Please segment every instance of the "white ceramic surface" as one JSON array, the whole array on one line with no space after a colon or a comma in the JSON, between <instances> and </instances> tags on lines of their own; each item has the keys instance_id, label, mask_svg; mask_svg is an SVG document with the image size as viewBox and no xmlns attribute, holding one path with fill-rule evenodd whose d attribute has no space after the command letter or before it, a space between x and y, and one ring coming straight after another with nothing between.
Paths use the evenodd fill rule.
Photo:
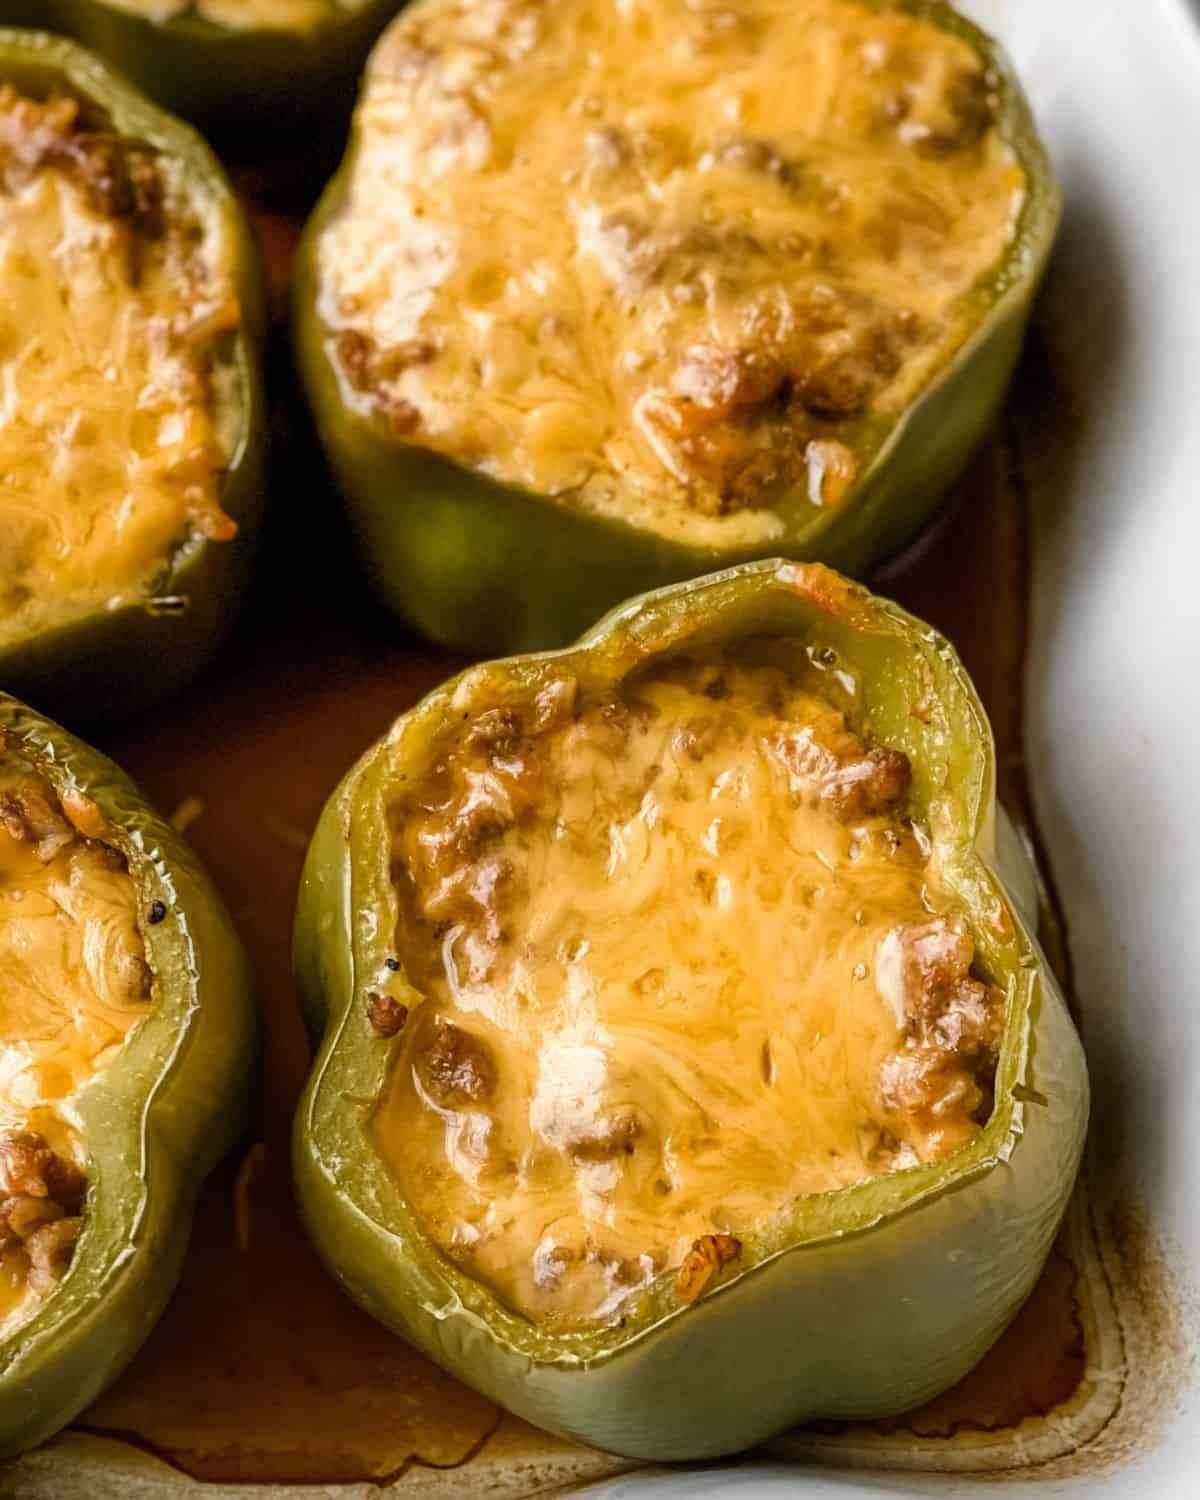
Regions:
<instances>
[{"instance_id":1,"label":"white ceramic surface","mask_svg":"<svg viewBox=\"0 0 1200 1500\"><path fill-rule=\"evenodd\" d=\"M1189 1342L1200 1281L1200 1004L1194 993L1200 955L1200 699L1200 0L974 0L966 11L1004 41L1023 75L1064 185L1067 216L1041 311L1041 333L1055 378L1043 409L1033 413L1034 615L1027 685L1028 749L1039 821L1065 910L1094 1086L1092 1173L1099 1201L1140 1207L1171 1268L1178 1325L1164 1345ZM1196 1500L1200 1495L1200 1371L1184 1359L1182 1383L1144 1401L1157 1417L1118 1463L1072 1473L1069 1465L1007 1474L1001 1492L1108 1500ZM817 1500L860 1500L869 1496L995 1493L995 1479L743 1464L667 1475L638 1474L588 1490L595 1500L767 1500L800 1494ZM1146 1387L1154 1373L1134 1366L1127 1390ZM1135 1358L1156 1358L1143 1342Z\"/></svg>"}]
</instances>

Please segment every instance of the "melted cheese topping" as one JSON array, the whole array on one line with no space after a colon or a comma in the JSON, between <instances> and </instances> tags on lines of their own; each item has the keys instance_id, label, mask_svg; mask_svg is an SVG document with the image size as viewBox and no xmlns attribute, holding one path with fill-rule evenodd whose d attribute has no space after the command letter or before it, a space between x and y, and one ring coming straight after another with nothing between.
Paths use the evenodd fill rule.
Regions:
<instances>
[{"instance_id":1,"label":"melted cheese topping","mask_svg":"<svg viewBox=\"0 0 1200 1500\"><path fill-rule=\"evenodd\" d=\"M302 31L314 28L340 14L362 8L367 0L104 0L110 7L140 16L159 24L186 18L198 18L235 31L267 30L286 31Z\"/></svg>"},{"instance_id":2,"label":"melted cheese topping","mask_svg":"<svg viewBox=\"0 0 1200 1500\"><path fill-rule=\"evenodd\" d=\"M889 1070L908 1065L913 996L892 950L928 919L926 854L900 813L909 768L902 755L869 750L827 700L798 688L773 669L691 669L641 682L626 702L593 707L529 745L502 721L482 757L449 760L395 810L405 973L425 998L405 1026L400 1054L369 1129L433 1240L532 1319L604 1320L665 1267L687 1266L690 1247L707 1235L748 1233L789 1202L939 1155L977 1134L980 1095L949 1091L934 1129L888 1087Z\"/></svg>"},{"instance_id":3,"label":"melted cheese topping","mask_svg":"<svg viewBox=\"0 0 1200 1500\"><path fill-rule=\"evenodd\" d=\"M402 14L375 50L358 114L359 142L340 207L319 241L320 312L348 404L389 421L396 434L509 482L700 544L763 542L783 530L775 507L836 505L887 426L952 354L982 313L967 294L1005 255L1023 201L1024 175L994 122L995 102L980 60L966 42L910 15L839 0L747 0L735 6L686 0L425 0Z\"/></svg>"},{"instance_id":4,"label":"melted cheese topping","mask_svg":"<svg viewBox=\"0 0 1200 1500\"><path fill-rule=\"evenodd\" d=\"M59 164L75 148L86 162L86 138L52 114L59 105L35 106L8 91L0 100L0 283L5 293L0 311L0 644L145 595L172 553L199 533L224 541L237 529L218 507L217 486L232 440L218 429L209 356L214 338L237 322L230 280L203 263L207 250L198 225L149 237L126 218L105 212L97 197L104 180ZM168 163L156 161L168 217L187 212ZM54 164L26 165L25 150L62 152Z\"/></svg>"},{"instance_id":5,"label":"melted cheese topping","mask_svg":"<svg viewBox=\"0 0 1200 1500\"><path fill-rule=\"evenodd\" d=\"M87 1151L73 1118L71 1102L80 1089L113 1061L129 1031L149 1011L148 972L137 922L137 892L121 857L105 845L79 838L56 811L52 851L35 839L17 838L4 826L5 799L30 784L30 775L0 761L0 1139L33 1131L63 1159L83 1168ZM28 1258L21 1242L5 1243L4 1223L0 1222L0 1339L34 1310L40 1294L30 1283ZM11 1204L0 1200L0 1221Z\"/></svg>"}]
</instances>

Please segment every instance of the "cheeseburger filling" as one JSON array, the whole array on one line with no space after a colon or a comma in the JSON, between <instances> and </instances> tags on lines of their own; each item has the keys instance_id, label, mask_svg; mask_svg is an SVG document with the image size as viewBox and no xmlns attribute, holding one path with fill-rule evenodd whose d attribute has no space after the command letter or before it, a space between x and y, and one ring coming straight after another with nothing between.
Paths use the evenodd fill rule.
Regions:
<instances>
[{"instance_id":1,"label":"cheeseburger filling","mask_svg":"<svg viewBox=\"0 0 1200 1500\"><path fill-rule=\"evenodd\" d=\"M903 10L838 0L559 0L425 0L400 17L375 50L358 116L359 140L340 205L318 242L319 311L346 401L408 443L433 450L505 482L700 545L760 544L783 532L784 520L838 505L889 429L980 322L1021 215L1025 176L998 125L998 83L967 40Z\"/></svg>"},{"instance_id":2,"label":"cheeseburger filling","mask_svg":"<svg viewBox=\"0 0 1200 1500\"><path fill-rule=\"evenodd\" d=\"M0 1339L27 1320L65 1274L81 1230L88 1192L87 1149L73 1105L80 1090L115 1059L130 1028L149 1012L154 981L139 930L137 894L123 855L109 840L112 833L93 802L76 793L59 800L49 784L0 742Z\"/></svg>"},{"instance_id":3,"label":"cheeseburger filling","mask_svg":"<svg viewBox=\"0 0 1200 1500\"><path fill-rule=\"evenodd\" d=\"M566 677L544 688L534 702L470 713L390 810L403 973L387 966L366 998L366 1025L394 1041L387 1083L370 1116L369 1133L430 1237L449 1256L529 1319L578 1325L615 1320L630 1297L666 1272L686 1302L743 1255L743 1241L795 1201L939 1158L974 1139L989 1116L1006 996L974 972L973 938L940 887L927 839L908 814L910 767L903 753L869 742L855 726L856 680L818 651L801 670L788 672L743 653L677 661L637 673L612 695L588 693Z\"/></svg>"},{"instance_id":4,"label":"cheeseburger filling","mask_svg":"<svg viewBox=\"0 0 1200 1500\"><path fill-rule=\"evenodd\" d=\"M34 101L3 83L0 87L0 507L0 645L151 594L173 557L202 538L226 542L237 529L220 507L220 481L236 440L223 429L223 361L239 319L238 305L215 236L197 217L179 167L146 142L124 138L75 99L61 95Z\"/></svg>"}]
</instances>

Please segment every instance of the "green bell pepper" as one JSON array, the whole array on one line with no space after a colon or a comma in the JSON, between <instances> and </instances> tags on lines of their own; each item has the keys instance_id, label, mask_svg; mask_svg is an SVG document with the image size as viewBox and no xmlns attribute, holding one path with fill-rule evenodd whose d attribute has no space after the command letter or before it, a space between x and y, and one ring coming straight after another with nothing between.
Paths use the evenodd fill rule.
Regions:
<instances>
[{"instance_id":1,"label":"green bell pepper","mask_svg":"<svg viewBox=\"0 0 1200 1500\"><path fill-rule=\"evenodd\" d=\"M872 439L851 486L835 506L815 507L795 491L774 506L786 529L762 545L713 547L666 538L651 529L585 512L565 498L538 494L492 480L481 471L422 445L420 434L399 435L348 386L335 361L336 336L321 313L331 300L319 277L319 245L341 210L363 149L357 124L340 170L328 187L302 239L294 283L294 341L310 409L370 581L380 600L428 638L481 655L564 645L615 603L637 592L767 554L819 560L856 576L903 547L921 528L973 452L1000 405L1017 358L1034 294L1054 239L1060 211L1058 187L1019 84L1001 51L986 35L938 0L915 0L899 7L965 40L986 63L1000 130L1025 172L1027 192L1016 230L1001 260L970 292L973 328L951 359L931 376L900 415ZM400 17L395 28L415 28L435 0L425 0ZM372 71L368 68L362 98L371 99Z\"/></svg>"},{"instance_id":2,"label":"green bell pepper","mask_svg":"<svg viewBox=\"0 0 1200 1500\"><path fill-rule=\"evenodd\" d=\"M63 32L94 51L165 108L220 136L240 158L254 155L264 131L273 138L291 134L294 155L296 131L307 131L305 153L312 154L312 131L336 120L339 133L350 113L359 74L372 43L403 0L327 0L315 21L311 3L295 21L278 11L253 23L231 25L226 15L206 15L206 0L179 0L141 4L120 0L19 0L0 0L0 24L37 26Z\"/></svg>"},{"instance_id":3,"label":"green bell pepper","mask_svg":"<svg viewBox=\"0 0 1200 1500\"><path fill-rule=\"evenodd\" d=\"M217 495L221 509L238 525L234 541L211 541L196 530L171 552L148 595L16 638L0 639L0 680L6 688L75 721L109 719L142 707L170 693L195 673L224 637L249 580L266 487L267 421L259 367L265 336L265 304L257 253L245 220L220 165L203 141L190 129L147 102L87 52L68 40L38 32L0 30L0 81L35 99L61 93L81 100L90 116L124 137L147 145L180 168L191 205L206 222L216 226L241 318L235 330L215 334L213 346L229 376L217 398L229 415L233 452L219 479Z\"/></svg>"},{"instance_id":4,"label":"green bell pepper","mask_svg":"<svg viewBox=\"0 0 1200 1500\"><path fill-rule=\"evenodd\" d=\"M1061 994L1033 936L1035 873L1006 820L997 821L994 748L982 706L950 644L904 611L818 565L764 560L644 596L616 609L569 650L477 665L432 693L364 754L330 798L310 844L299 898L294 947L297 981L320 1048L295 1121L294 1160L301 1213L317 1249L342 1286L373 1315L469 1384L538 1426L633 1457L655 1460L702 1459L738 1450L805 1420L878 1418L917 1406L958 1381L993 1343L1035 1284L1071 1191L1087 1126L1088 1088L1083 1054ZM608 690L650 662L752 638L771 640L777 653L831 652L856 677L866 731L876 743L905 752L913 768L910 809L930 840L941 880L966 920L985 973L1008 997L992 1112L979 1137L944 1158L792 1202L744 1239L735 1275L689 1306L666 1276L619 1323L566 1332L525 1319L435 1247L367 1133L397 1042L381 1042L367 1020L370 990L391 954L405 960L387 810L402 783L412 784L438 757L463 709L529 703L548 682L573 675L584 689ZM410 1010L423 998L405 981Z\"/></svg>"},{"instance_id":5,"label":"green bell pepper","mask_svg":"<svg viewBox=\"0 0 1200 1500\"><path fill-rule=\"evenodd\" d=\"M114 1379L151 1330L174 1289L186 1248L194 1199L201 1180L240 1133L258 1025L248 964L229 918L193 852L178 834L149 807L130 780L108 759L7 694L0 694L0 768L35 772L62 798L80 794L93 802L108 823L103 838L123 853L144 915L138 926L156 983L151 1008L127 1035L118 1056L74 1096L74 1119L86 1145L90 1186L83 1210L84 1228L64 1277L26 1320L0 1341L0 1457L10 1456L49 1437L75 1417Z\"/></svg>"}]
</instances>

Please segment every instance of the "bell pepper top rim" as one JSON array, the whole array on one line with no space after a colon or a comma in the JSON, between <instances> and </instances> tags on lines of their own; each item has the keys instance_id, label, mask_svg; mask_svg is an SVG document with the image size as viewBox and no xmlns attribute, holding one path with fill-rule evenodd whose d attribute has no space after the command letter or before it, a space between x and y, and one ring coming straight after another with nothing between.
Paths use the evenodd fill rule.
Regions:
<instances>
[{"instance_id":1,"label":"bell pepper top rim","mask_svg":"<svg viewBox=\"0 0 1200 1500\"><path fill-rule=\"evenodd\" d=\"M364 1131L365 1120L344 1108L342 1095L376 1101L387 1076L387 1052L356 1019L354 1001L389 953L397 910L380 814L398 775L413 775L447 724L461 719L463 705L507 692L522 697L541 679L571 671L583 681L617 681L638 664L708 640L738 640L755 618L792 616L792 633L779 623L766 633L801 634L802 617L845 640L869 638L908 650L932 694L931 710L947 709L938 731L962 738L963 753L945 761L947 781L934 798L922 785L921 761L913 756L916 810L928 814L929 834L946 885L966 913L984 963L1009 995L993 1113L978 1139L941 1160L796 1201L761 1229L740 1236L750 1264L703 1297L705 1306L783 1257L815 1244L885 1231L896 1218L985 1174L1020 1150L1025 1104L1017 1089L1028 1069L1032 1027L1049 974L1000 879L990 867L995 786L994 749L983 709L953 648L930 627L822 566L767 559L652 593L616 608L570 648L473 666L423 699L350 769L328 805L341 843L358 841L343 873L356 911L370 913L351 936L353 983L338 1014L325 1016L326 1032L297 1120L297 1149L310 1151L319 1169L394 1241L396 1254L418 1263L432 1302L484 1321L492 1338L531 1360L569 1366L594 1366L681 1317L696 1316L661 1279L620 1324L568 1331L541 1328L509 1309L488 1287L451 1263L432 1244ZM724 632L707 627L733 616L744 622Z\"/></svg>"}]
</instances>

